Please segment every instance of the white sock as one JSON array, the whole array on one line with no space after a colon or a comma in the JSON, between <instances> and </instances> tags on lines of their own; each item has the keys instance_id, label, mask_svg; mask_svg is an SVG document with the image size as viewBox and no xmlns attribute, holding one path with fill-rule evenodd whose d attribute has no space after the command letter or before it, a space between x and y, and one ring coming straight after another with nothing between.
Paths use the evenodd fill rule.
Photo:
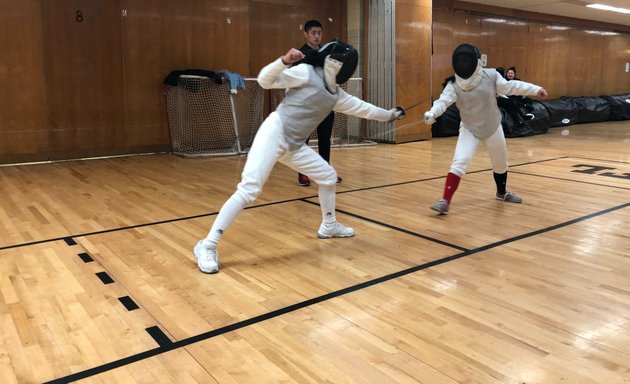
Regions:
<instances>
[{"instance_id":1,"label":"white sock","mask_svg":"<svg viewBox=\"0 0 630 384\"><path fill-rule=\"evenodd\" d=\"M210 248L216 249L216 248L221 237L227 229L244 208L248 204L236 193L225 202L217 216L204 242L205 245Z\"/></svg>"},{"instance_id":2,"label":"white sock","mask_svg":"<svg viewBox=\"0 0 630 384\"><path fill-rule=\"evenodd\" d=\"M330 226L336 222L335 210L336 200L336 192L335 194L336 187L335 185L329 186L323 186L319 185L319 198L323 221L324 224Z\"/></svg>"}]
</instances>

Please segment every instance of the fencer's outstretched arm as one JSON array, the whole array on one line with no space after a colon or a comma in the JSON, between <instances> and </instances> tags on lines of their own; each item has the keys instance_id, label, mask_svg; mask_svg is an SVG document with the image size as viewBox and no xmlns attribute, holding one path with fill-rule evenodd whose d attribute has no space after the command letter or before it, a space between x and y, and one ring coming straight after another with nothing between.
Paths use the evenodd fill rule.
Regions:
<instances>
[{"instance_id":1,"label":"fencer's outstretched arm","mask_svg":"<svg viewBox=\"0 0 630 384\"><path fill-rule=\"evenodd\" d=\"M399 118L404 117L404 112L395 108L390 110L383 109L349 94L339 87L337 89L337 101L333 109L333 111L362 118L384 122L392 121Z\"/></svg>"},{"instance_id":2,"label":"fencer's outstretched arm","mask_svg":"<svg viewBox=\"0 0 630 384\"><path fill-rule=\"evenodd\" d=\"M457 96L453 87L452 83L449 82L444 89L440 96L438 100L435 100L430 111L425 112L423 119L426 124L433 124L436 118L442 115L447 109L451 105L456 102Z\"/></svg>"},{"instance_id":3,"label":"fencer's outstretched arm","mask_svg":"<svg viewBox=\"0 0 630 384\"><path fill-rule=\"evenodd\" d=\"M302 59L305 55L298 50L292 48L289 52L263 68L260 72L257 79L260 86L264 89L279 89L299 87L307 82L309 77L308 69L304 66L299 66L291 67L291 64Z\"/></svg>"},{"instance_id":4,"label":"fencer's outstretched arm","mask_svg":"<svg viewBox=\"0 0 630 384\"><path fill-rule=\"evenodd\" d=\"M498 76L495 84L496 86L497 93L504 95L538 96L545 98L548 96L547 91L543 88L537 85L530 83L522 81L516 80L506 81L502 76Z\"/></svg>"}]
</instances>

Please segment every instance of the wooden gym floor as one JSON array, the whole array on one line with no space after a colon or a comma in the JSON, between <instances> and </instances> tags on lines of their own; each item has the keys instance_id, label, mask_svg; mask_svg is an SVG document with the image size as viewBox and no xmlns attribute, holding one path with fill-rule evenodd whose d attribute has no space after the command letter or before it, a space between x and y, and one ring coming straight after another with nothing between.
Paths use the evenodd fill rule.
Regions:
<instances>
[{"instance_id":1,"label":"wooden gym floor","mask_svg":"<svg viewBox=\"0 0 630 384\"><path fill-rule=\"evenodd\" d=\"M295 173L279 164L257 203L244 211L225 235L219 249L223 268L214 276L198 272L191 249L207 232L220 206L235 189L245 158L241 157L186 159L166 154L0 168L0 375L3 383L291 383L630 383L630 122L613 122L552 129L547 135L508 140L511 165L508 187L524 197L523 205L496 202L488 155L481 147L454 197L449 216L437 216L427 207L439 198L454 149L455 137L430 141L332 150L333 163L344 180L338 187L338 220L357 229L355 238L320 240L314 235L320 221L316 186L298 187Z\"/></svg>"}]
</instances>

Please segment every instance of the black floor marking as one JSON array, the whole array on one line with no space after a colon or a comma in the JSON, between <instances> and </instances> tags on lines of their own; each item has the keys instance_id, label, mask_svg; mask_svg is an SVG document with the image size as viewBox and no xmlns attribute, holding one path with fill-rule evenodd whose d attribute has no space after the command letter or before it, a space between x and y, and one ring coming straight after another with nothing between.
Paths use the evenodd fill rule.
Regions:
<instances>
[{"instance_id":1,"label":"black floor marking","mask_svg":"<svg viewBox=\"0 0 630 384\"><path fill-rule=\"evenodd\" d=\"M78 244L74 241L73 237L64 237L63 239L69 247L70 246L74 246Z\"/></svg>"},{"instance_id":2,"label":"black floor marking","mask_svg":"<svg viewBox=\"0 0 630 384\"><path fill-rule=\"evenodd\" d=\"M336 194L342 194L354 192L368 191L369 190L385 188L393 187L403 185L412 184L420 182L435 180L442 179L447 176L434 176L432 177L408 181L394 183L383 185L367 187L352 189L341 191L336 191ZM297 200L299 200L317 197L317 194L312 196L304 197Z\"/></svg>"},{"instance_id":3,"label":"black floor marking","mask_svg":"<svg viewBox=\"0 0 630 384\"><path fill-rule=\"evenodd\" d=\"M582 160L587 160L603 162L617 163L626 164L630 164L630 161L614 160L608 160L595 158L591 158L575 156L570 156L570 158Z\"/></svg>"},{"instance_id":4,"label":"black floor marking","mask_svg":"<svg viewBox=\"0 0 630 384\"><path fill-rule=\"evenodd\" d=\"M546 228L493 243L420 265L403 270L352 286L332 292L282 308L245 320L184 339L166 344L159 347L79 372L60 378L52 380L46 383L68 383L76 381L115 369L176 349L180 348L268 320L325 301L385 282L422 270L439 265L513 242L565 227L577 223L599 216L628 207L630 203L620 205Z\"/></svg>"},{"instance_id":5,"label":"black floor marking","mask_svg":"<svg viewBox=\"0 0 630 384\"><path fill-rule=\"evenodd\" d=\"M125 307L128 311L132 311L140 308L139 307L129 296L125 296L123 297L119 297L118 299Z\"/></svg>"},{"instance_id":6,"label":"black floor marking","mask_svg":"<svg viewBox=\"0 0 630 384\"><path fill-rule=\"evenodd\" d=\"M95 274L102 282L102 283L107 285L108 284L114 283L114 280L111 278L107 272L99 272Z\"/></svg>"},{"instance_id":7,"label":"black floor marking","mask_svg":"<svg viewBox=\"0 0 630 384\"><path fill-rule=\"evenodd\" d=\"M354 192L364 191L383 188L387 188L397 186L421 182L442 179L446 179L446 173L445 175L437 176L414 180L389 184L376 186L360 188L342 191L336 191L336 194L342 194ZM528 165L537 163L555 161L561 159L569 158L566 156L559 157L548 159L533 161L511 165L510 164L510 168ZM485 172L492 171L492 168L487 168L474 171L467 172L466 174L472 174L481 173ZM316 197L316 196L312 196L301 198L302 199L306 199Z\"/></svg>"},{"instance_id":8,"label":"black floor marking","mask_svg":"<svg viewBox=\"0 0 630 384\"><path fill-rule=\"evenodd\" d=\"M218 214L218 210L214 212L183 217L139 224L96 231L77 234L70 237L59 237L46 239L0 247L0 251L3 250L33 245L62 240L74 242L73 238L97 235L102 234L150 226L170 223L195 219L199 218L212 216ZM245 209L251 209L290 202L294 202L304 198L304 197L297 198L273 202L246 207ZM317 197L317 195L313 195L307 198Z\"/></svg>"},{"instance_id":9,"label":"black floor marking","mask_svg":"<svg viewBox=\"0 0 630 384\"><path fill-rule=\"evenodd\" d=\"M350 216L369 222L392 229L403 233L417 237L436 243L452 248L456 249L460 251L469 251L469 249L456 245L434 238L424 235L402 228L376 220L340 209L336 209L335 211ZM320 204L304 199L302 200L304 202L318 206Z\"/></svg>"},{"instance_id":10,"label":"black floor marking","mask_svg":"<svg viewBox=\"0 0 630 384\"><path fill-rule=\"evenodd\" d=\"M84 263L89 263L94 261L88 253L80 253L78 255Z\"/></svg>"},{"instance_id":11,"label":"black floor marking","mask_svg":"<svg viewBox=\"0 0 630 384\"><path fill-rule=\"evenodd\" d=\"M520 240L538 235L568 226L599 216L629 207L630 203L626 203L605 210L584 216L562 223L556 225L531 232L506 239L477 248L471 251L475 253L487 250L488 249L503 245Z\"/></svg>"},{"instance_id":12,"label":"black floor marking","mask_svg":"<svg viewBox=\"0 0 630 384\"><path fill-rule=\"evenodd\" d=\"M561 156L553 158L538 160L531 161L527 162L510 165L510 167L514 167L523 166L527 165L540 163L553 161L570 158L570 156L566 155L565 156Z\"/></svg>"},{"instance_id":13,"label":"black floor marking","mask_svg":"<svg viewBox=\"0 0 630 384\"><path fill-rule=\"evenodd\" d=\"M563 178L559 177L536 174L520 171L510 171L510 173L526 175L536 177L546 178L551 179L571 182L591 185L610 188L626 190L630 190L630 188L624 187L605 184L590 182L583 181L567 178Z\"/></svg>"},{"instance_id":14,"label":"black floor marking","mask_svg":"<svg viewBox=\"0 0 630 384\"><path fill-rule=\"evenodd\" d=\"M72 238L90 236L132 229L175 222L188 220L216 215L219 212L212 212L203 214L164 220L102 230L77 234L67 237L59 237L0 247L0 251L2 250L15 248L62 240L68 242L68 239L73 242ZM426 181L446 178L446 174L442 176L437 176L421 179L370 187L353 189L335 192L338 194L348 193L389 187ZM318 195L310 195L301 197L246 207L245 209L252 209L274 205L300 201L304 199L314 198ZM563 156L553 158L521 163L514 165L510 167L517 167L536 163L547 162L568 158L570 156ZM492 171L492 168L468 172L470 174Z\"/></svg>"},{"instance_id":15,"label":"black floor marking","mask_svg":"<svg viewBox=\"0 0 630 384\"><path fill-rule=\"evenodd\" d=\"M165 333L157 326L153 326L153 327L146 328L146 330L156 342L160 347L166 347L172 345L173 343Z\"/></svg>"},{"instance_id":16,"label":"black floor marking","mask_svg":"<svg viewBox=\"0 0 630 384\"><path fill-rule=\"evenodd\" d=\"M15 248L62 240L67 241L66 239L70 239L80 237L102 234L111 232L122 231L130 229L162 224L193 219L210 216L217 214L218 212L209 213L184 217L159 221L146 223L114 228L99 231L89 232L74 235L70 237L60 237L40 240L8 246L0 247L0 250Z\"/></svg>"}]
</instances>

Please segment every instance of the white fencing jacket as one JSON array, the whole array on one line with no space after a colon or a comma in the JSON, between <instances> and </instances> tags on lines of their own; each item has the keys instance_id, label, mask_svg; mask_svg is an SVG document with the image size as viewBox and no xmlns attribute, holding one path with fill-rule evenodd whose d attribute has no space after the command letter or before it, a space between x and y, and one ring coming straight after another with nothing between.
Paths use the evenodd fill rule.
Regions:
<instances>
[{"instance_id":1,"label":"white fencing jacket","mask_svg":"<svg viewBox=\"0 0 630 384\"><path fill-rule=\"evenodd\" d=\"M393 112L373 105L347 93L337 86L336 93L332 93L326 88L322 68L316 68L308 64L301 64L290 67L283 64L280 57L278 59L264 67L258 75L258 82L263 89L287 89L285 97L274 112L280 117L290 150L294 150L300 147L317 127L331 111L338 112L357 117L385 122L395 119Z\"/></svg>"},{"instance_id":2,"label":"white fencing jacket","mask_svg":"<svg viewBox=\"0 0 630 384\"><path fill-rule=\"evenodd\" d=\"M438 99L434 102L430 111L436 118L444 113L449 106L456 102L459 110L462 124L467 129L476 137L483 140L491 136L501 125L501 115L496 100L497 94L508 95L536 96L542 87L537 85L518 80L507 81L494 69L488 69L484 68L481 80L477 86L469 91L465 91L453 82L449 82Z\"/></svg>"}]
</instances>

